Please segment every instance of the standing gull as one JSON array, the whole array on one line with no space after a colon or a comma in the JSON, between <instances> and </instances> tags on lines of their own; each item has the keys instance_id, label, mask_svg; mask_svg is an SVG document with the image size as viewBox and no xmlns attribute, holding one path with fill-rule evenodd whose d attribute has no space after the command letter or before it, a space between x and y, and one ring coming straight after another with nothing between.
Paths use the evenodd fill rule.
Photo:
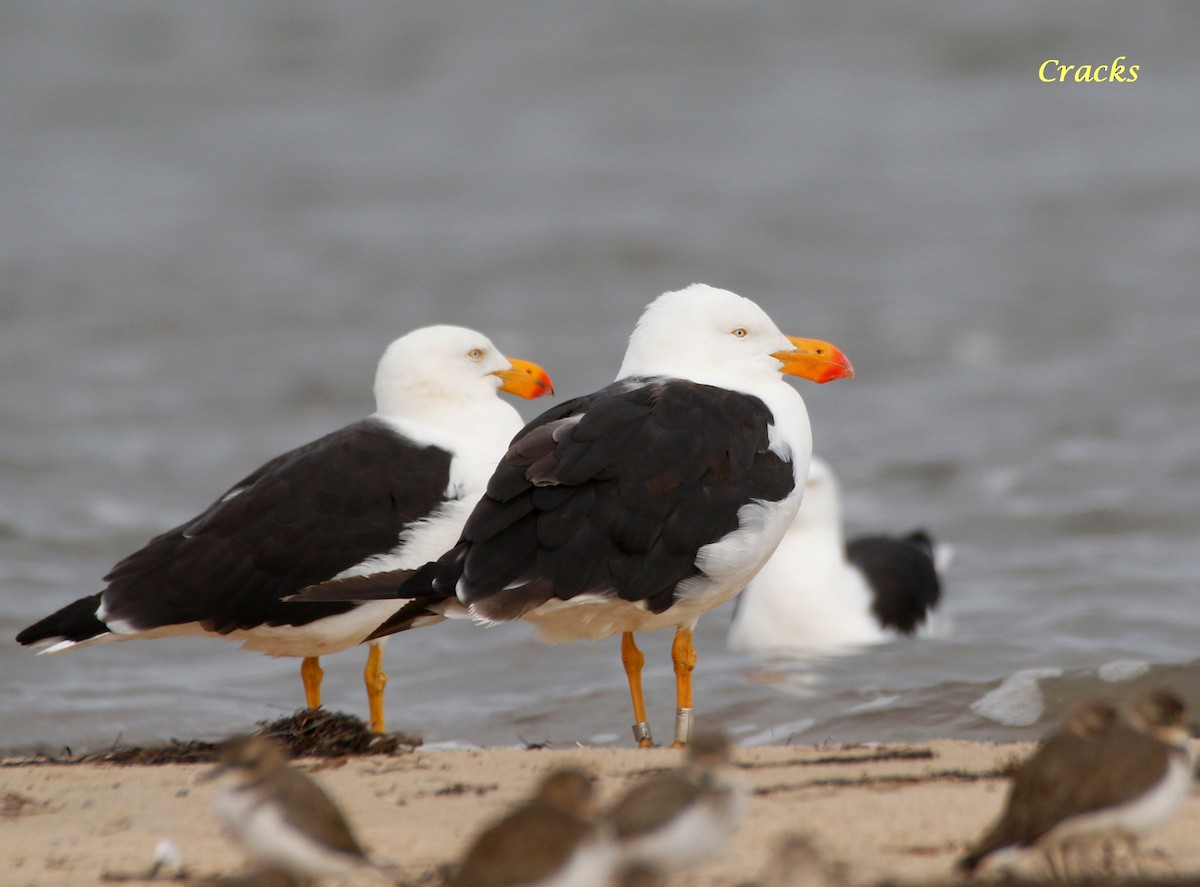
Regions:
<instances>
[{"instance_id":1,"label":"standing gull","mask_svg":"<svg viewBox=\"0 0 1200 887\"><path fill-rule=\"evenodd\" d=\"M739 598L728 636L729 648L740 652L826 653L912 635L930 624L941 597L941 574L949 560L949 547L936 544L921 530L902 537L872 535L845 542L837 477L827 462L814 456L811 461L803 501L796 517L775 552Z\"/></svg>"},{"instance_id":2,"label":"standing gull","mask_svg":"<svg viewBox=\"0 0 1200 887\"><path fill-rule=\"evenodd\" d=\"M155 538L112 568L103 591L75 601L18 634L17 641L52 654L95 642L196 634L216 635L272 656L303 657L301 670L308 707L320 706L320 657L360 644L398 609L389 603L287 603L283 598L313 583L379 570L406 571L420 566L453 547L494 466L523 422L515 409L495 396L499 389L528 399L552 392L550 379L538 365L504 357L485 335L455 326L432 326L414 331L390 344L379 363L375 383L376 412L369 417L277 457L231 488L197 517ZM384 731L382 640L372 641L365 673L372 731ZM418 612L404 627L442 618Z\"/></svg>"},{"instance_id":3,"label":"standing gull","mask_svg":"<svg viewBox=\"0 0 1200 887\"><path fill-rule=\"evenodd\" d=\"M478 622L494 623L523 618L536 624L540 638L552 643L622 634L621 649L634 707L636 740L643 746L652 744L641 688L642 655L634 641L634 632L674 627L673 659L677 688L676 743L688 742L692 716L693 629L701 615L739 593L774 550L798 508L811 453L811 434L804 401L781 377L783 372L821 383L853 375L848 359L830 343L786 337L758 305L731 292L699 284L658 297L645 310L634 331L615 383L543 413L516 436L467 522L460 543L401 587L384 574L374 590L313 589L305 599L415 597L410 607L437 607L457 598Z\"/></svg>"}]
</instances>

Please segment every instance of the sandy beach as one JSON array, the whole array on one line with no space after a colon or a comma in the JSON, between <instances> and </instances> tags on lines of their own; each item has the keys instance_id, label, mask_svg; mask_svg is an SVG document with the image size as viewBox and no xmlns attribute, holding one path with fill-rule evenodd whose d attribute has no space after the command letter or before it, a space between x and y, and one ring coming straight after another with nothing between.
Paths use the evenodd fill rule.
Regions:
<instances>
[{"instance_id":1,"label":"sandy beach","mask_svg":"<svg viewBox=\"0 0 1200 887\"><path fill-rule=\"evenodd\" d=\"M778 838L791 832L809 835L826 858L844 866L851 883L950 881L953 861L997 814L1005 796L1004 769L1030 752L1032 745L939 741L920 745L761 747L736 750L735 759L748 799L746 820L727 852L718 860L673 878L672 885L733 885L756 876ZM149 870L156 844L165 838L176 842L189 880L236 874L246 868L242 853L222 831L211 810L215 785L200 780L211 765L52 764L9 758L0 767L0 880L7 887L62 887L127 880ZM582 765L597 775L601 800L610 801L644 771L677 765L682 753L668 749L504 749L429 751L418 749L400 754L296 761L333 795L372 852L395 863L400 881L433 883L440 867L454 860L479 829L523 796L540 773L556 765ZM1181 816L1146 842L1136 870L1145 878L1200 877L1200 799L1192 798ZM1023 876L1045 875L1038 859L1019 860L1014 871ZM380 883L370 874L328 882L340 885Z\"/></svg>"}]
</instances>

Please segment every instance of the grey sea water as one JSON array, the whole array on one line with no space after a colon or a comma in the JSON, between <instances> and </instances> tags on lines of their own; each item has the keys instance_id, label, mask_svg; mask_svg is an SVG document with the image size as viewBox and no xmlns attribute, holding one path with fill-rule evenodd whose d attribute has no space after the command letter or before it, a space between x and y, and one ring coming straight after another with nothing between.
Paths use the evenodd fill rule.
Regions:
<instances>
[{"instance_id":1,"label":"grey sea water","mask_svg":"<svg viewBox=\"0 0 1200 887\"><path fill-rule=\"evenodd\" d=\"M416 326L445 321L484 329L504 350L546 365L564 398L609 381L640 308L657 293L702 280L755 298L791 333L831 339L853 358L858 379L804 389L818 449L841 473L851 532L927 528L958 552L946 589L947 636L820 662L765 661L724 651L727 610L701 622L696 689L700 723L727 727L743 742L1028 737L1081 696L1167 681L1199 705L1200 561L1200 173L1199 6L1189 2L915 0L512 2L61 2L0 4L0 668L0 749L89 749L122 742L218 737L288 713L303 700L295 660L272 660L211 639L141 641L37 658L11 641L22 626L91 591L117 559L194 512L269 457L370 412L373 365L389 340ZM629 742L630 713L616 641L549 648L534 642L527 627L451 624L397 638L387 648L389 724L443 743ZM673 688L666 635L645 637L650 715L661 737L671 728ZM1039 83L1043 60L1107 66L1119 55L1140 68L1136 83ZM328 706L365 714L359 650L326 659Z\"/></svg>"}]
</instances>

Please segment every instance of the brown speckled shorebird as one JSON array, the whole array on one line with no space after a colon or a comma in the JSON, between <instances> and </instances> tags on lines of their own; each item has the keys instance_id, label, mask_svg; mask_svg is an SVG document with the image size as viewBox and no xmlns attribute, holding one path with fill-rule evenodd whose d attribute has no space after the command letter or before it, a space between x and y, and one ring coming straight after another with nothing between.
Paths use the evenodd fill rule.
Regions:
<instances>
[{"instance_id":1,"label":"brown speckled shorebird","mask_svg":"<svg viewBox=\"0 0 1200 887\"><path fill-rule=\"evenodd\" d=\"M218 751L218 765L208 778L213 779L232 773L236 779L216 798L215 807L218 817L255 863L276 878L281 873L304 885L320 877L339 875L366 868L378 869L380 864L367 855L337 806L310 777L290 765L275 745L262 737L238 737L223 744Z\"/></svg>"},{"instance_id":2,"label":"brown speckled shorebird","mask_svg":"<svg viewBox=\"0 0 1200 887\"><path fill-rule=\"evenodd\" d=\"M462 861L449 877L446 887L601 887L608 884L616 859L616 849L611 839L597 827L593 819L594 792L590 775L576 768L565 768L550 772L542 780L531 798L485 830L468 849Z\"/></svg>"},{"instance_id":3,"label":"brown speckled shorebird","mask_svg":"<svg viewBox=\"0 0 1200 887\"><path fill-rule=\"evenodd\" d=\"M729 763L730 748L727 739L720 734L702 733L697 736L687 749L687 762L682 768L649 777L633 785L609 810L606 817L618 840L624 865L646 865L668 874L698 864L718 854L732 837L741 821L742 812L741 793L733 780Z\"/></svg>"},{"instance_id":4,"label":"brown speckled shorebird","mask_svg":"<svg viewBox=\"0 0 1200 887\"><path fill-rule=\"evenodd\" d=\"M989 855L1004 849L1040 847L1048 851L1085 840L1115 837L1132 840L1157 828L1177 814L1191 789L1191 760L1187 745L1187 719L1182 701L1171 692L1157 691L1138 699L1124 716L1106 702L1092 702L1081 707L1015 772L1006 807L999 821L958 864L959 871L971 875Z\"/></svg>"}]
</instances>

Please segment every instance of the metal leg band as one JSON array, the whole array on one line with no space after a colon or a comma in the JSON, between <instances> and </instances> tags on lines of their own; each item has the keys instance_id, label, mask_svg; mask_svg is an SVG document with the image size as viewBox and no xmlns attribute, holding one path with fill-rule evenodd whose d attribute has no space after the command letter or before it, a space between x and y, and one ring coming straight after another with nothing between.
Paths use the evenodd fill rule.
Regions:
<instances>
[{"instance_id":1,"label":"metal leg band","mask_svg":"<svg viewBox=\"0 0 1200 887\"><path fill-rule=\"evenodd\" d=\"M632 729L635 740L639 745L648 744L652 744L652 738L649 724L645 721L639 721L633 725Z\"/></svg>"},{"instance_id":2,"label":"metal leg band","mask_svg":"<svg viewBox=\"0 0 1200 887\"><path fill-rule=\"evenodd\" d=\"M692 730L694 708L677 708L676 712L674 738L675 743L685 745L690 741Z\"/></svg>"}]
</instances>

